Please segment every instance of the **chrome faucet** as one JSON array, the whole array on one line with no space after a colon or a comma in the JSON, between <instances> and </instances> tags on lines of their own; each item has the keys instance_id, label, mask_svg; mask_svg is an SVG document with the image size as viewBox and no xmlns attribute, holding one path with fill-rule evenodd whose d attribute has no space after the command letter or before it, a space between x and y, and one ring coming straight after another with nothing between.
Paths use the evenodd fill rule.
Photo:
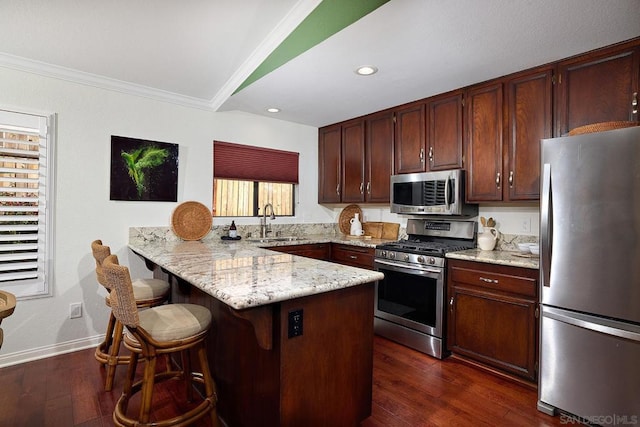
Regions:
<instances>
[{"instance_id":1,"label":"chrome faucet","mask_svg":"<svg viewBox=\"0 0 640 427\"><path fill-rule=\"evenodd\" d=\"M267 237L267 233L271 232L270 226L270 224L268 228L267 223L267 208L271 208L270 220L275 220L276 216L275 217L274 209L271 203L268 203L264 206L263 211L263 215L260 219L260 228L261 238L265 238Z\"/></svg>"}]
</instances>

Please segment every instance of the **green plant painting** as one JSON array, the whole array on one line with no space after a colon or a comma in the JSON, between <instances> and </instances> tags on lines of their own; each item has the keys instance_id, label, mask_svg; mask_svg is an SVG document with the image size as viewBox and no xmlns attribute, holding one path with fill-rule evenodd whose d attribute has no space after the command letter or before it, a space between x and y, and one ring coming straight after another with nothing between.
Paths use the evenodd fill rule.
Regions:
<instances>
[{"instance_id":1,"label":"green plant painting","mask_svg":"<svg viewBox=\"0 0 640 427\"><path fill-rule=\"evenodd\" d=\"M111 200L152 201L177 201L177 174L178 146L173 144L123 137L111 136Z\"/></svg>"}]
</instances>

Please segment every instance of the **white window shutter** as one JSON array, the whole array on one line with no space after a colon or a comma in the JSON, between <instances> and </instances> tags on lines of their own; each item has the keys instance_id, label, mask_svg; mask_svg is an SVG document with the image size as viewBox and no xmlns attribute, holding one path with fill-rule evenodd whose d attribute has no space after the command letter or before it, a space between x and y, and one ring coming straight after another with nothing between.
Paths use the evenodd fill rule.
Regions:
<instances>
[{"instance_id":1,"label":"white window shutter","mask_svg":"<svg viewBox=\"0 0 640 427\"><path fill-rule=\"evenodd\" d=\"M48 117L0 110L0 288L10 291L19 297L29 297L49 294L49 286L47 282L48 258L50 219L46 207L49 190L50 154L50 136L48 132Z\"/></svg>"}]
</instances>

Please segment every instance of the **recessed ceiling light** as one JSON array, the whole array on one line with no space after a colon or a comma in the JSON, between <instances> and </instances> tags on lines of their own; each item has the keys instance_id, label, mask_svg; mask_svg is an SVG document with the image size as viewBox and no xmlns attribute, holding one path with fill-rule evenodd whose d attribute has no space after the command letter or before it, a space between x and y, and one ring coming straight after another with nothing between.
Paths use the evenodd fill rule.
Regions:
<instances>
[{"instance_id":1,"label":"recessed ceiling light","mask_svg":"<svg viewBox=\"0 0 640 427\"><path fill-rule=\"evenodd\" d=\"M355 72L360 75L366 76L374 74L379 70L374 66L370 66L368 65L366 66L362 66L358 68L357 68Z\"/></svg>"},{"instance_id":2,"label":"recessed ceiling light","mask_svg":"<svg viewBox=\"0 0 640 427\"><path fill-rule=\"evenodd\" d=\"M269 108L267 108L266 111L270 113L276 113L280 112L280 109L279 108L271 107Z\"/></svg>"}]
</instances>

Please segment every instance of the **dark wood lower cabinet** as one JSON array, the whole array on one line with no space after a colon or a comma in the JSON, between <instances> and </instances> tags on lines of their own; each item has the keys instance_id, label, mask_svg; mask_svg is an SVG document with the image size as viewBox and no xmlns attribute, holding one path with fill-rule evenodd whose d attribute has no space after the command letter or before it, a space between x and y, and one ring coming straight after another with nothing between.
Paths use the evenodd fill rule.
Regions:
<instances>
[{"instance_id":1,"label":"dark wood lower cabinet","mask_svg":"<svg viewBox=\"0 0 640 427\"><path fill-rule=\"evenodd\" d=\"M292 254L320 260L330 260L331 256L331 243L318 243L316 244L290 245L269 247L270 250Z\"/></svg>"},{"instance_id":2,"label":"dark wood lower cabinet","mask_svg":"<svg viewBox=\"0 0 640 427\"><path fill-rule=\"evenodd\" d=\"M535 382L537 377L538 321L537 315L538 299L537 279L539 271L530 269L456 260L448 260L448 310L447 347L454 354L507 374L522 378L530 382Z\"/></svg>"},{"instance_id":3,"label":"dark wood lower cabinet","mask_svg":"<svg viewBox=\"0 0 640 427\"><path fill-rule=\"evenodd\" d=\"M243 310L235 310L195 287L174 277L172 281L172 301L194 303L210 308L215 323L208 338L209 359L218 390L218 414L230 426L278 426L287 427L310 426L357 426L371 415L372 406L373 340L373 317L374 283L366 284ZM289 313L302 310L302 335L289 337Z\"/></svg>"},{"instance_id":4,"label":"dark wood lower cabinet","mask_svg":"<svg viewBox=\"0 0 640 427\"><path fill-rule=\"evenodd\" d=\"M372 270L374 267L374 261L375 249L366 247L355 246L344 244L331 243L331 261L342 264L357 267L364 268Z\"/></svg>"}]
</instances>

